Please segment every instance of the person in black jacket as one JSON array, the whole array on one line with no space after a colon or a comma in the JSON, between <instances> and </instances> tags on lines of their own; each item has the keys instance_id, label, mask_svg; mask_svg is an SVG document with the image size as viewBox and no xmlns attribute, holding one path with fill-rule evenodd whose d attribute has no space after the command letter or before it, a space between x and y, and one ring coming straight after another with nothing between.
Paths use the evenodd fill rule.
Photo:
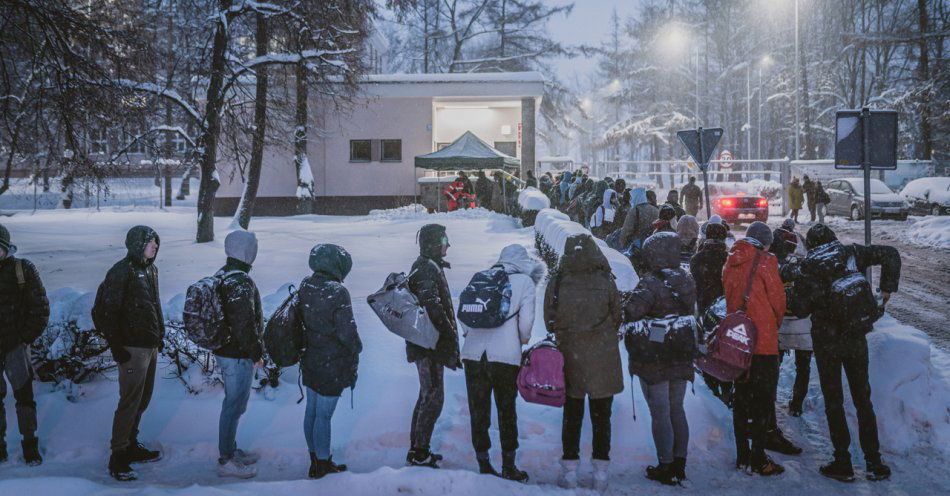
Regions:
<instances>
[{"instance_id":1,"label":"person in black jacket","mask_svg":"<svg viewBox=\"0 0 950 496\"><path fill-rule=\"evenodd\" d=\"M29 347L44 331L48 323L50 310L46 292L36 268L29 260L16 258L17 247L11 243L10 232L0 224L0 375L0 446L0 463L6 462L8 456L5 439L6 427L6 416L3 404L7 389L3 374L9 380L15 401L18 424L22 439L21 444L24 462L31 466L40 465L42 461L35 433L37 429L37 415L32 386L33 372L29 356Z\"/></svg>"},{"instance_id":2,"label":"person in black jacket","mask_svg":"<svg viewBox=\"0 0 950 496\"><path fill-rule=\"evenodd\" d=\"M242 230L230 232L225 240L226 264L214 275L222 280L220 289L223 311L230 335L228 343L214 352L217 364L221 367L225 393L219 423L219 448L218 471L220 477L250 478L256 476L256 470L249 466L257 462L258 455L237 448L235 438L240 417L246 410L255 369L263 367L263 314L260 294L255 284L248 274L257 255L258 243L254 233Z\"/></svg>"},{"instance_id":3,"label":"person in black jacket","mask_svg":"<svg viewBox=\"0 0 950 496\"><path fill-rule=\"evenodd\" d=\"M819 469L824 476L850 482L854 477L849 448L851 440L845 414L841 372L843 368L846 373L859 424L859 440L866 459L867 477L871 480L883 480L890 476L890 468L882 462L878 437L876 418L871 401L871 391L868 376L868 348L865 334L871 330L871 323L866 330L844 330L845 324L832 316L841 309L828 306L834 280L848 272L849 259L853 259L857 271L862 272L872 266L881 266L879 287L886 305L892 293L898 290L901 265L900 253L893 247L881 245L866 246L855 244L846 246L838 241L834 232L824 224L816 224L806 234L806 245L810 253L801 264L800 277L813 280L817 289L810 292L808 303L811 313L813 346L831 439L834 449L834 460Z\"/></svg>"},{"instance_id":4,"label":"person in black jacket","mask_svg":"<svg viewBox=\"0 0 950 496\"><path fill-rule=\"evenodd\" d=\"M130 463L158 461L162 452L146 449L137 439L139 422L149 404L153 392L158 352L162 349L165 329L159 292L158 270L154 263L160 244L160 238L154 230L145 226L135 226L128 231L126 241L127 255L109 270L97 293L92 315L96 329L105 336L117 365L120 398L113 420L109 472L115 479L123 481L134 480L138 475L131 469Z\"/></svg>"},{"instance_id":5,"label":"person in black jacket","mask_svg":"<svg viewBox=\"0 0 950 496\"><path fill-rule=\"evenodd\" d=\"M667 199L665 204L673 208L675 213L675 217L677 221L684 215L687 213L679 203L679 191L673 189L668 192Z\"/></svg>"},{"instance_id":6,"label":"person in black jacket","mask_svg":"<svg viewBox=\"0 0 950 496\"><path fill-rule=\"evenodd\" d=\"M429 224L422 227L418 234L420 255L412 266L408 282L410 291L415 295L440 334L435 349L431 350L406 342L407 361L416 365L420 382L420 392L413 412L411 431L411 446L407 456L408 465L437 467L443 456L431 452L430 447L432 433L443 408L444 398L444 368L458 369L461 365L458 334L452 299L443 269L451 267L445 259L449 245L445 227L438 224Z\"/></svg>"},{"instance_id":7,"label":"person in black jacket","mask_svg":"<svg viewBox=\"0 0 950 496\"><path fill-rule=\"evenodd\" d=\"M485 174L484 170L479 170L477 173L477 177L474 188L479 207L487 208L491 208L492 192L492 183Z\"/></svg>"},{"instance_id":8,"label":"person in black jacket","mask_svg":"<svg viewBox=\"0 0 950 496\"><path fill-rule=\"evenodd\" d=\"M328 474L347 471L346 465L333 463L331 452L331 419L337 403L344 390L355 387L362 344L353 315L350 293L342 284L354 264L350 255L344 248L331 244L318 244L311 250L309 264L314 273L302 281L299 295L304 331L304 349L300 364L307 397L304 432L310 454L309 478L318 479Z\"/></svg>"},{"instance_id":9,"label":"person in black jacket","mask_svg":"<svg viewBox=\"0 0 950 496\"><path fill-rule=\"evenodd\" d=\"M700 244L698 251L690 260L690 272L696 284L698 307L701 314L717 299L724 295L722 279L722 270L728 257L728 251L726 243L727 229L722 224L710 223L706 225L705 238Z\"/></svg>"}]
</instances>

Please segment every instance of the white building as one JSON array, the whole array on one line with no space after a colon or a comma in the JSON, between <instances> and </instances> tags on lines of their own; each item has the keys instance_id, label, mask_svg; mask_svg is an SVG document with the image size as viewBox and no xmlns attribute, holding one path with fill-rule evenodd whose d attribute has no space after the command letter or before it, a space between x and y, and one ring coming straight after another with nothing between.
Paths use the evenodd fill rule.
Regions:
<instances>
[{"instance_id":1,"label":"white building","mask_svg":"<svg viewBox=\"0 0 950 496\"><path fill-rule=\"evenodd\" d=\"M357 99L346 113L338 113L314 99L309 107L314 111L309 129L308 151L314 182L313 212L325 214L361 214L377 208L389 208L410 203L419 192L417 178L426 173L414 167L414 157L438 150L469 130L502 152L520 158L524 169L533 169L535 161L535 121L543 91L544 80L539 72L515 73L413 74L387 74L365 76ZM299 211L292 146L267 146L255 210L256 215L282 215ZM223 216L234 212L243 189L241 175L232 173L234 164L219 163L222 181L215 203L215 213Z\"/></svg>"}]
</instances>

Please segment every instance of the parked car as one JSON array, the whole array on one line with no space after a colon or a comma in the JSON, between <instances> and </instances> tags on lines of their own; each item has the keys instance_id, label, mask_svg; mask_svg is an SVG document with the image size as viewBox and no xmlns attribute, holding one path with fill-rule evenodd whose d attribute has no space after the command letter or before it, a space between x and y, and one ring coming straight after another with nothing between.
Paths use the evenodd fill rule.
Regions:
<instances>
[{"instance_id":1,"label":"parked car","mask_svg":"<svg viewBox=\"0 0 950 496\"><path fill-rule=\"evenodd\" d=\"M768 198L755 194L750 194L743 183L735 183L721 182L709 184L709 196L713 213L718 215L729 224L750 223L756 221L768 222L769 208Z\"/></svg>"},{"instance_id":2,"label":"parked car","mask_svg":"<svg viewBox=\"0 0 950 496\"><path fill-rule=\"evenodd\" d=\"M853 220L864 219L864 178L843 178L829 181L825 188L831 201L827 208L827 214L846 216ZM895 193L883 182L877 179L871 179L871 217L891 217L906 221L909 211L909 204L899 195Z\"/></svg>"},{"instance_id":3,"label":"parked car","mask_svg":"<svg viewBox=\"0 0 950 496\"><path fill-rule=\"evenodd\" d=\"M911 213L923 215L945 215L950 214L950 177L926 177L910 181L903 189L900 194L909 204Z\"/></svg>"}]
</instances>

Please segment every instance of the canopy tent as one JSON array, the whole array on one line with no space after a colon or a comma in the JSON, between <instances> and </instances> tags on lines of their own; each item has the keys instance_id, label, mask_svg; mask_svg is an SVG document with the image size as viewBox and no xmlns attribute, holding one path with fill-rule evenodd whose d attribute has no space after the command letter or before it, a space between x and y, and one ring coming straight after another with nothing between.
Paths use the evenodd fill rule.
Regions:
<instances>
[{"instance_id":1,"label":"canopy tent","mask_svg":"<svg viewBox=\"0 0 950 496\"><path fill-rule=\"evenodd\" d=\"M520 159L502 153L469 131L467 131L452 143L441 150L427 154L415 157L415 167L434 170L470 170L489 169L516 168L520 167Z\"/></svg>"}]
</instances>

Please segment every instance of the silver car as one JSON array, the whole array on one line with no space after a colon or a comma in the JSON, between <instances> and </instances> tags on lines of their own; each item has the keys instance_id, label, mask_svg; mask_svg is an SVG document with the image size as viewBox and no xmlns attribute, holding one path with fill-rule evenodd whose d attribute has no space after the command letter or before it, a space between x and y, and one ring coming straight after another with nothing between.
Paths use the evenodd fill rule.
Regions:
<instances>
[{"instance_id":1,"label":"silver car","mask_svg":"<svg viewBox=\"0 0 950 496\"><path fill-rule=\"evenodd\" d=\"M846 216L853 220L863 219L865 214L864 189L863 177L830 180L825 188L831 201L827 207L828 214ZM890 217L906 221L909 211L909 205L906 200L894 192L883 182L877 179L871 179L871 217Z\"/></svg>"}]
</instances>

